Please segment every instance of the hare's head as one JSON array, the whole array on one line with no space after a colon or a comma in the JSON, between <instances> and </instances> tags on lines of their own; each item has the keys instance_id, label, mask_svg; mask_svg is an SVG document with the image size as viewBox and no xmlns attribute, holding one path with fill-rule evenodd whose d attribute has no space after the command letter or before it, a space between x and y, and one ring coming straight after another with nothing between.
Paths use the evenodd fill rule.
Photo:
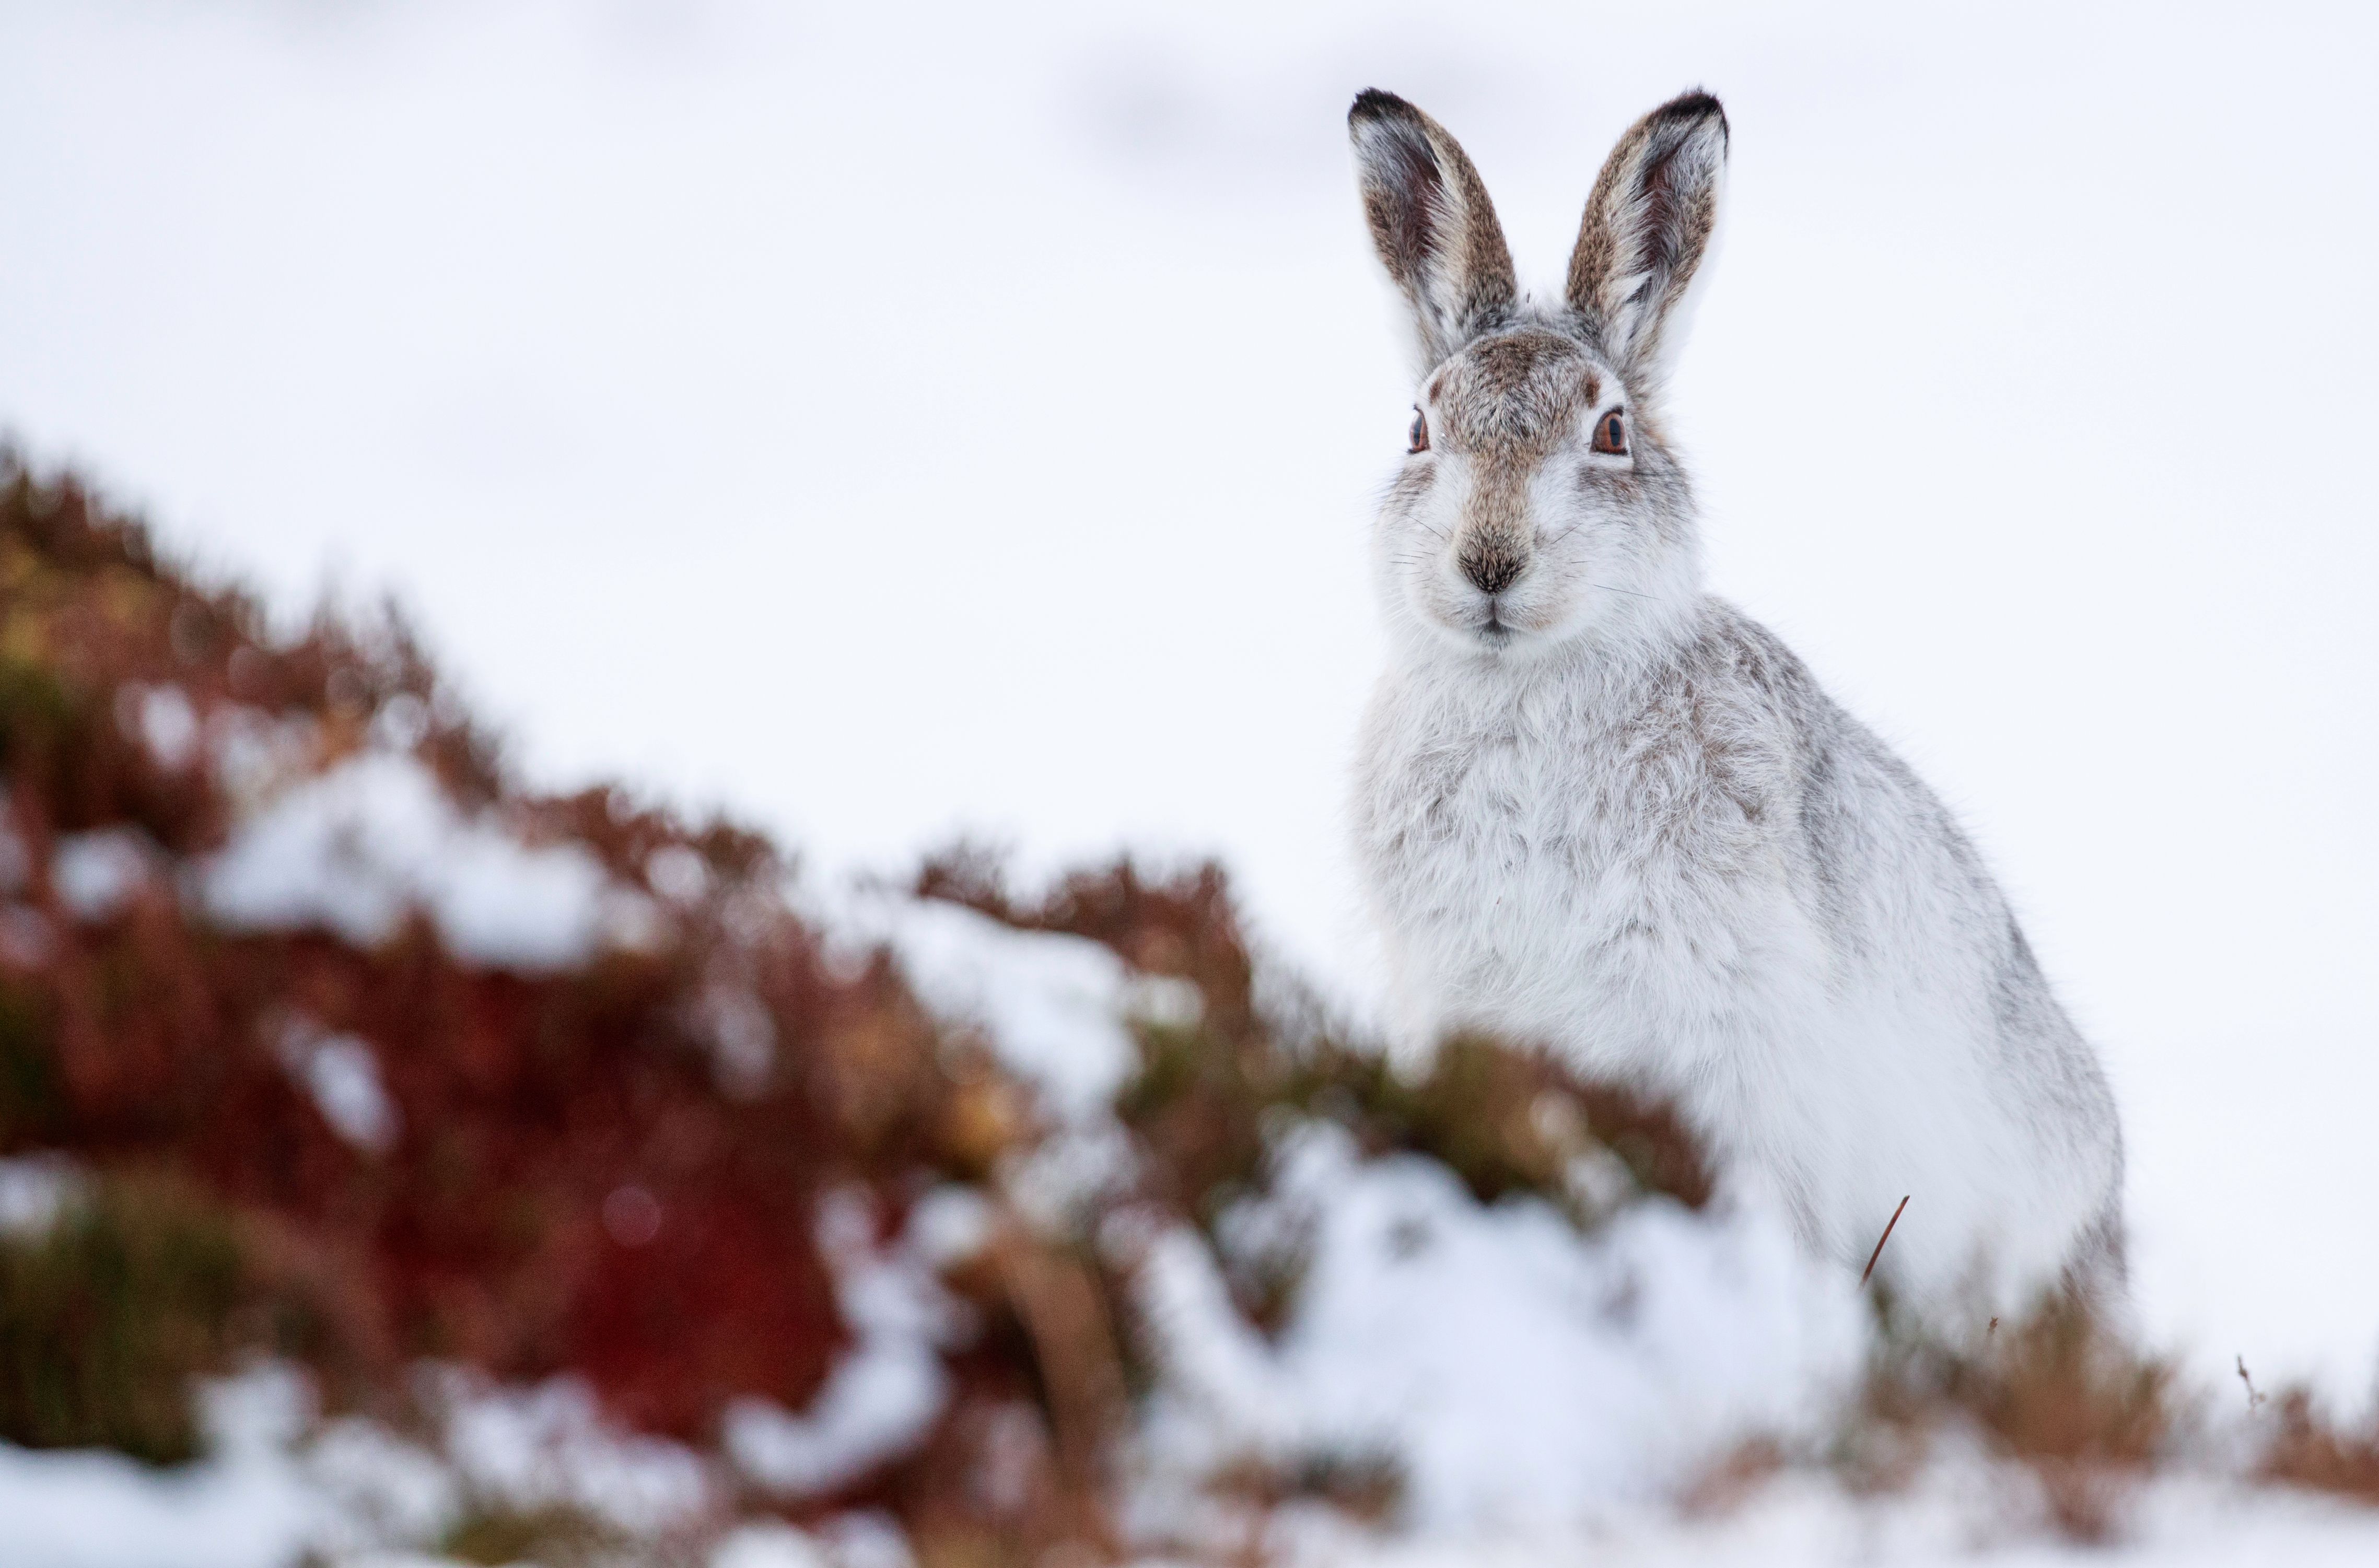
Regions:
<instances>
[{"instance_id":1,"label":"hare's head","mask_svg":"<svg viewBox=\"0 0 2379 1568\"><path fill-rule=\"evenodd\" d=\"M1558 304L1522 297L1496 216L1473 164L1442 127L1399 98L1374 90L1359 96L1349 115L1365 211L1382 260L1412 308L1421 369L1407 455L1382 509L1379 541L1381 585L1392 622L1428 647L1489 659L1517 656L1595 633L1641 635L1674 623L1699 590L1689 490L1651 406L1684 322L1680 307L1711 242L1728 139L1719 102L1697 91L1678 98L1640 120L1617 144L1592 189Z\"/></svg>"}]
</instances>

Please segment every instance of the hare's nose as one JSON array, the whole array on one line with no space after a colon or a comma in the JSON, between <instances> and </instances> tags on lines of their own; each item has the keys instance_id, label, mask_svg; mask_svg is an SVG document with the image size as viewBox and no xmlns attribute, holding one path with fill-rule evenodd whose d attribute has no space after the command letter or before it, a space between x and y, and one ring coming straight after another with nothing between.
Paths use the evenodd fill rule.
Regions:
<instances>
[{"instance_id":1,"label":"hare's nose","mask_svg":"<svg viewBox=\"0 0 2379 1568\"><path fill-rule=\"evenodd\" d=\"M1458 562L1465 577L1484 595L1494 596L1510 587L1523 573L1527 565L1525 557L1516 552L1498 549L1465 550Z\"/></svg>"}]
</instances>

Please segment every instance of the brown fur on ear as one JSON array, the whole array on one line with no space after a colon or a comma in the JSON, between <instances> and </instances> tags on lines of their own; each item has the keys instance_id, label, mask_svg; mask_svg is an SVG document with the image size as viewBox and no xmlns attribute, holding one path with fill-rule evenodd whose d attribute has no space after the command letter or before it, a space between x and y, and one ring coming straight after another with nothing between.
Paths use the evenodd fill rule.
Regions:
<instances>
[{"instance_id":1,"label":"brown fur on ear","mask_svg":"<svg viewBox=\"0 0 2379 1568\"><path fill-rule=\"evenodd\" d=\"M1727 156L1728 125L1718 99L1697 90L1681 95L1644 116L1620 139L1603 167L1588 201L1568 273L1564 297L1595 332L1604 349L1625 366L1640 366L1653 357L1663 325L1706 256L1716 225L1719 188Z\"/></svg>"},{"instance_id":2,"label":"brown fur on ear","mask_svg":"<svg viewBox=\"0 0 2379 1568\"><path fill-rule=\"evenodd\" d=\"M1440 362L1515 304L1518 292L1513 263L1489 197L1474 166L1453 138L1426 115L1397 96L1374 89L1359 94L1349 112L1349 131L1356 151L1365 211L1379 255L1390 275L1412 304L1426 365Z\"/></svg>"}]
</instances>

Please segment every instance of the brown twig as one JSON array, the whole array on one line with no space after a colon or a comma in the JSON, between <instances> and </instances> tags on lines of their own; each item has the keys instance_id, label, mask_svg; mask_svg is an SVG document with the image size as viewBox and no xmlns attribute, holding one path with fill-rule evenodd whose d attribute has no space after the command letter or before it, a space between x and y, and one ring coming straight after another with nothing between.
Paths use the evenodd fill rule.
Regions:
<instances>
[{"instance_id":1,"label":"brown twig","mask_svg":"<svg viewBox=\"0 0 2379 1568\"><path fill-rule=\"evenodd\" d=\"M1862 1273L1861 1287L1866 1286L1873 1272L1888 1240L1909 1200L1909 1196L1904 1195L1884 1229Z\"/></svg>"},{"instance_id":2,"label":"brown twig","mask_svg":"<svg viewBox=\"0 0 2379 1568\"><path fill-rule=\"evenodd\" d=\"M2237 1372L2246 1389L2251 1415L2265 1401L2265 1395L2255 1388L2248 1370L2244 1365L2242 1355L2237 1357Z\"/></svg>"}]
</instances>

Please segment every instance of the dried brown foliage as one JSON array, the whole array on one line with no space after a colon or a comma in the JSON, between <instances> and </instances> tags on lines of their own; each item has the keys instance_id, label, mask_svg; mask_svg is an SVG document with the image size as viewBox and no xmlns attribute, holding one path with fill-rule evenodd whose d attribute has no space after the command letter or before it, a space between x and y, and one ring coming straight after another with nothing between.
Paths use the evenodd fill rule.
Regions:
<instances>
[{"instance_id":1,"label":"dried brown foliage","mask_svg":"<svg viewBox=\"0 0 2379 1568\"><path fill-rule=\"evenodd\" d=\"M2059 1296L2022 1321L1994 1326L1980 1347L1955 1351L1905 1333L1888 1321L1858 1405L1836 1455L1854 1485L1870 1488L1902 1485L1922 1463L1934 1433L1950 1423L1962 1424L1981 1436L1992 1452L2027 1466L2035 1475L2053 1524L2076 1540L2105 1541L2115 1532L2127 1494L2162 1458L2188 1417L2170 1362L2143 1357L2084 1304Z\"/></svg>"},{"instance_id":2,"label":"dried brown foliage","mask_svg":"<svg viewBox=\"0 0 2379 1568\"><path fill-rule=\"evenodd\" d=\"M2343 1428L2331 1419L2308 1390L2295 1387L2280 1393L2272 1415L2274 1429L2257 1465L2257 1473L2264 1478L2379 1505L2379 1412L2365 1419L2360 1429Z\"/></svg>"}]
</instances>

